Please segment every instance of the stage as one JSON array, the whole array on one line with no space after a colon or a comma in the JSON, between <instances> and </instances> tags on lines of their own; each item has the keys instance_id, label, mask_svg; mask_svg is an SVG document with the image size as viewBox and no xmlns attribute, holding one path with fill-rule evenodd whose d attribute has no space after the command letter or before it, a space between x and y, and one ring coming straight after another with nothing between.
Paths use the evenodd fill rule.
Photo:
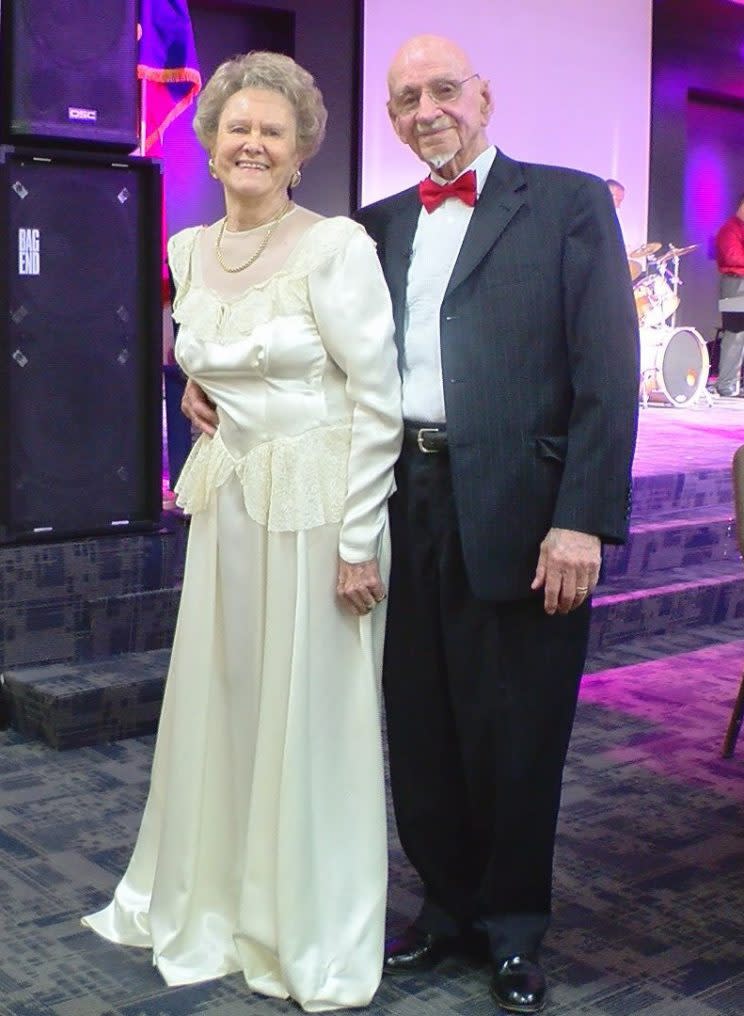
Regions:
<instances>
[{"instance_id":1,"label":"stage","mask_svg":"<svg viewBox=\"0 0 744 1016\"><path fill-rule=\"evenodd\" d=\"M633 465L633 478L654 475L712 469L730 469L733 453L740 444L744 444L744 398L725 398L713 397L710 406L703 395L691 406L675 407L668 404L650 404L640 409L637 447Z\"/></svg>"}]
</instances>

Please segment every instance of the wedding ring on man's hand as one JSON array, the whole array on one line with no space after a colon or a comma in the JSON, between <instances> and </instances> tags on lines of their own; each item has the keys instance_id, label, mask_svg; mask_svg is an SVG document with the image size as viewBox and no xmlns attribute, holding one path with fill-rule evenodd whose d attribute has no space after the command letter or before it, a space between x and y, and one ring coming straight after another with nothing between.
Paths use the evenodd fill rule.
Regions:
<instances>
[{"instance_id":1,"label":"wedding ring on man's hand","mask_svg":"<svg viewBox=\"0 0 744 1016\"><path fill-rule=\"evenodd\" d=\"M576 592L583 595L588 593L588 587L576 587Z\"/></svg>"}]
</instances>

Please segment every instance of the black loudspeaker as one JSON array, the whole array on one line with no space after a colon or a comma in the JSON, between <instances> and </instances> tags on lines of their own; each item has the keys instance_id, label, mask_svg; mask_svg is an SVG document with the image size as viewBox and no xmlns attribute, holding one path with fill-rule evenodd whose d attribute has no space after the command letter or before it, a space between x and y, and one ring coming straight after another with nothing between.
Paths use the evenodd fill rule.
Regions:
<instances>
[{"instance_id":1,"label":"black loudspeaker","mask_svg":"<svg viewBox=\"0 0 744 1016\"><path fill-rule=\"evenodd\" d=\"M137 20L138 0L1 0L0 16L3 94L2 99L4 141L15 143L21 141L76 142L130 152L138 145Z\"/></svg>"},{"instance_id":2,"label":"black loudspeaker","mask_svg":"<svg viewBox=\"0 0 744 1016\"><path fill-rule=\"evenodd\" d=\"M161 173L158 161L72 152L52 153L0 146L0 236L5 247L0 271L0 542L150 527L159 523L161 504L162 417L161 410Z\"/></svg>"}]
</instances>

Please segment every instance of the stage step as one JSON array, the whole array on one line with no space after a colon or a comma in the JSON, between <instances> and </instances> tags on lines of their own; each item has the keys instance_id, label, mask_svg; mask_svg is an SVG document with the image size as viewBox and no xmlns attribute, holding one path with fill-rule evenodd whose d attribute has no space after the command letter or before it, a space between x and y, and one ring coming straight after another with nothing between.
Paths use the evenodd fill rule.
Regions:
<instances>
[{"instance_id":1,"label":"stage step","mask_svg":"<svg viewBox=\"0 0 744 1016\"><path fill-rule=\"evenodd\" d=\"M707 562L697 566L674 568L641 576L626 576L600 584L595 595L590 636L590 652L631 639L654 637L681 632L691 627L721 623L741 619L744 632L744 565L741 560Z\"/></svg>"},{"instance_id":2,"label":"stage step","mask_svg":"<svg viewBox=\"0 0 744 1016\"><path fill-rule=\"evenodd\" d=\"M72 661L6 668L3 695L13 726L28 737L40 738L56 749L69 748L152 733L156 730L170 649L159 648L146 652L123 652L107 658ZM662 649L669 654L687 651L715 642L744 638L744 564L728 561L649 574L641 580L625 577L603 585L595 598L587 672L613 665L614 653L622 652L624 660L635 645L639 660L658 658ZM118 648L125 650L130 638L143 638L137 623L149 599L141 596L129 615L122 608L122 597L114 601L122 626ZM153 598L166 591L175 609L178 589L153 593ZM661 573L665 584L657 584Z\"/></svg>"},{"instance_id":3,"label":"stage step","mask_svg":"<svg viewBox=\"0 0 744 1016\"><path fill-rule=\"evenodd\" d=\"M690 627L667 634L661 634L654 637L644 636L626 640L611 646L590 650L585 668L587 674L603 670L657 660L661 658L687 653L712 646L736 642L742 642L741 665L744 670L744 626L740 618L715 624Z\"/></svg>"},{"instance_id":4,"label":"stage step","mask_svg":"<svg viewBox=\"0 0 744 1016\"><path fill-rule=\"evenodd\" d=\"M4 671L4 693L15 727L29 736L40 737L58 749L153 732L156 728L180 593L188 527L181 514L172 513L159 533L19 547L0 546L0 672ZM659 645L670 653L685 651L715 637L744 637L744 569L736 544L730 469L719 462L718 467L635 477L631 534L626 547L605 547L602 581L595 596L588 669L611 666L612 655L637 645L639 658L659 656Z\"/></svg>"},{"instance_id":5,"label":"stage step","mask_svg":"<svg viewBox=\"0 0 744 1016\"><path fill-rule=\"evenodd\" d=\"M632 485L632 519L638 523L663 519L684 511L701 510L713 505L732 505L732 488L731 467L727 466L713 468L635 476Z\"/></svg>"},{"instance_id":6,"label":"stage step","mask_svg":"<svg viewBox=\"0 0 744 1016\"><path fill-rule=\"evenodd\" d=\"M162 526L159 532L92 537L55 543L0 546L0 668L24 664L81 659L170 644L175 614L173 603L182 580L187 528L180 513L164 513ZM134 631L142 624L144 632Z\"/></svg>"},{"instance_id":7,"label":"stage step","mask_svg":"<svg viewBox=\"0 0 744 1016\"><path fill-rule=\"evenodd\" d=\"M166 648L148 652L128 653L102 660L10 668L4 675L3 704L9 712L12 725L25 736L43 740L55 749L66 749L155 733L157 727L170 654ZM591 645L586 666L587 673L656 659L727 642L742 641L742 664L744 668L744 626L739 618L711 624L688 625L669 631L649 632L617 640L611 645Z\"/></svg>"},{"instance_id":8,"label":"stage step","mask_svg":"<svg viewBox=\"0 0 744 1016\"><path fill-rule=\"evenodd\" d=\"M687 509L650 520L632 520L630 535L624 546L607 546L604 550L603 580L608 581L625 576L639 578L648 574L675 568L695 566L714 561L739 561L739 554L736 539L736 528L730 505L715 504L693 509Z\"/></svg>"},{"instance_id":9,"label":"stage step","mask_svg":"<svg viewBox=\"0 0 744 1016\"><path fill-rule=\"evenodd\" d=\"M89 632L87 640L79 647L76 658L80 660L104 658L113 655L165 648L169 649L172 643L181 591L180 585L99 598L88 602Z\"/></svg>"},{"instance_id":10,"label":"stage step","mask_svg":"<svg viewBox=\"0 0 744 1016\"><path fill-rule=\"evenodd\" d=\"M128 653L102 660L78 663L70 662L11 668L3 674L3 699L13 727L26 736L43 740L56 749L72 748L153 733L157 727L170 653L166 648L143 653Z\"/></svg>"}]
</instances>

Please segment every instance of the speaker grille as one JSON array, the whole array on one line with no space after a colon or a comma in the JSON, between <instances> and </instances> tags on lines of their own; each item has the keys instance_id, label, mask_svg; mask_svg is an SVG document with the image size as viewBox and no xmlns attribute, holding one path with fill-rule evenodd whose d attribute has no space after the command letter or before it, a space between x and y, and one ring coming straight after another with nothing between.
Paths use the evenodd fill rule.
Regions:
<instances>
[{"instance_id":1,"label":"speaker grille","mask_svg":"<svg viewBox=\"0 0 744 1016\"><path fill-rule=\"evenodd\" d=\"M27 36L36 52L48 56L55 67L76 71L104 63L115 57L121 41L131 24L131 13L136 5L130 1L112 2L112 0L16 0L20 17L18 30Z\"/></svg>"},{"instance_id":2,"label":"speaker grille","mask_svg":"<svg viewBox=\"0 0 744 1016\"><path fill-rule=\"evenodd\" d=\"M5 58L10 63L10 134L16 136L80 141L113 145L131 150L137 144L136 4L129 0L14 0L12 12L6 15L9 24L3 28L5 39Z\"/></svg>"},{"instance_id":3,"label":"speaker grille","mask_svg":"<svg viewBox=\"0 0 744 1016\"><path fill-rule=\"evenodd\" d=\"M7 302L2 349L3 403L9 419L5 482L5 526L10 532L27 534L49 527L55 532L96 531L123 519L135 522L159 518L159 456L160 446L159 389L159 229L153 182L158 170L147 160L132 160L124 166L82 161L36 161L26 158L8 158L2 174L4 214L7 224L5 265L12 266L2 288Z\"/></svg>"}]
</instances>

